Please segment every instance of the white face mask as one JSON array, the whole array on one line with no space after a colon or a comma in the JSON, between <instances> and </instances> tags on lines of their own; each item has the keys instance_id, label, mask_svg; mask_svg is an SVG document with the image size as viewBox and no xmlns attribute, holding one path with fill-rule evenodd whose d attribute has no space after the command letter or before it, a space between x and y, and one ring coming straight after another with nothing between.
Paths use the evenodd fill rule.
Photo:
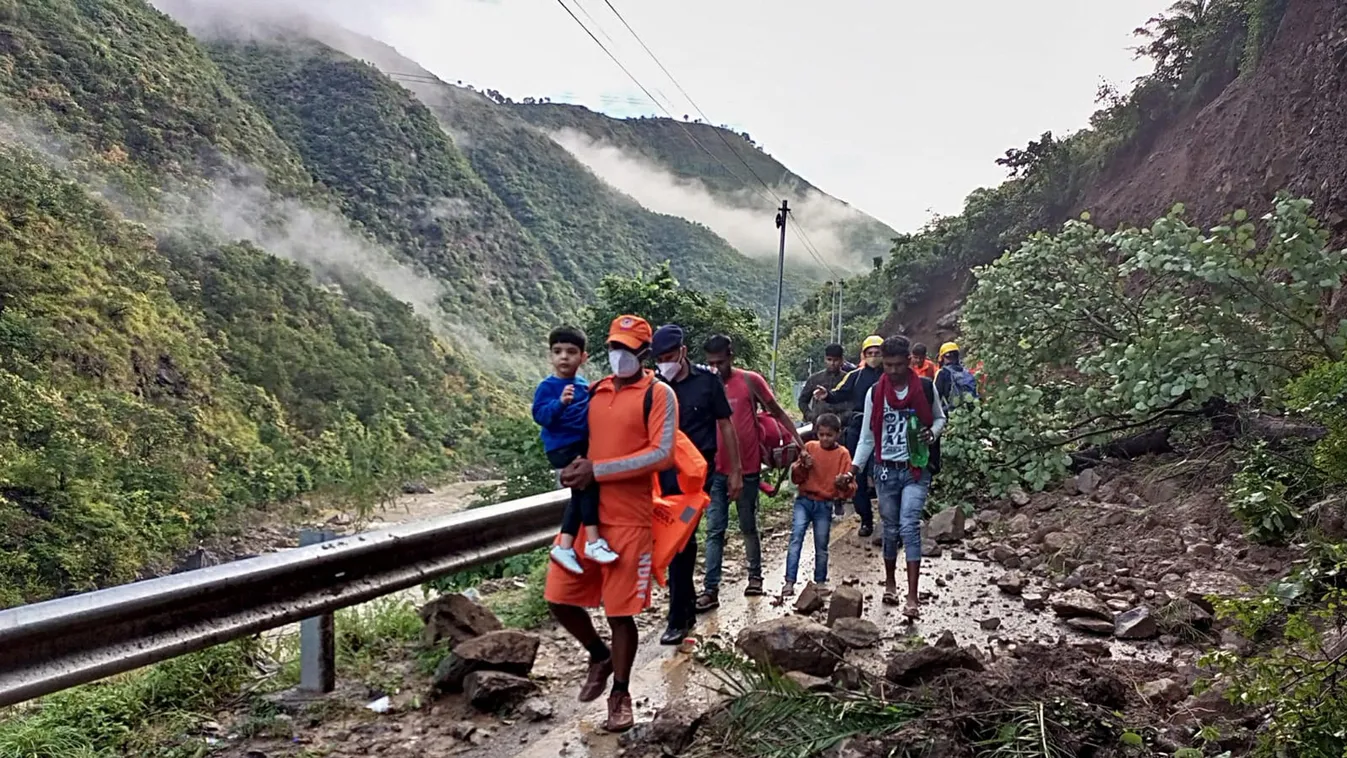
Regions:
<instances>
[{"instance_id":1,"label":"white face mask","mask_svg":"<svg viewBox=\"0 0 1347 758\"><path fill-rule=\"evenodd\" d=\"M682 365L681 361L676 361L672 362L662 362L657 364L659 373L667 380L671 381L675 379L681 371Z\"/></svg>"},{"instance_id":2,"label":"white face mask","mask_svg":"<svg viewBox=\"0 0 1347 758\"><path fill-rule=\"evenodd\" d=\"M610 366L614 374L621 378L630 378L640 371L640 362L636 355L628 351L622 350L609 350L609 360Z\"/></svg>"}]
</instances>

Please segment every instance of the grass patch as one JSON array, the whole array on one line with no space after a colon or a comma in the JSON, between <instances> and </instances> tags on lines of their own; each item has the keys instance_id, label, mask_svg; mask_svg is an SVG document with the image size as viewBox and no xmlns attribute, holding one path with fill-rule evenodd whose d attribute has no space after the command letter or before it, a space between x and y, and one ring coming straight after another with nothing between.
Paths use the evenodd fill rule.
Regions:
<instances>
[{"instance_id":1,"label":"grass patch","mask_svg":"<svg viewBox=\"0 0 1347 758\"><path fill-rule=\"evenodd\" d=\"M172 757L194 755L199 745L187 743L185 736L219 709L238 697L242 688L256 676L257 642L242 640L201 651L134 672L48 696L32 705L10 710L5 721L0 722L0 758L94 758L125 755Z\"/></svg>"}]
</instances>

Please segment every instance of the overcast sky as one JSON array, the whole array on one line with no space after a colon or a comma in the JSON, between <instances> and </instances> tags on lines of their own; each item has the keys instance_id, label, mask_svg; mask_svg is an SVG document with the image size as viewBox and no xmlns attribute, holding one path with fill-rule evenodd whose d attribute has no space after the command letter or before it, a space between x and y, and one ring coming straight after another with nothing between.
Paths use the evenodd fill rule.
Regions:
<instances>
[{"instance_id":1,"label":"overcast sky","mask_svg":"<svg viewBox=\"0 0 1347 758\"><path fill-rule=\"evenodd\" d=\"M1062 135L1086 125L1100 78L1125 87L1148 68L1130 54L1131 32L1173 0L811 0L609 0L713 121L746 131L777 159L824 190L907 232L921 226L934 213L958 213L969 190L998 183L1005 174L993 161L1009 147L1019 147L1048 129ZM382 39L446 80L497 89L511 97L548 96L620 116L659 112L553 0L291 0L278 3L324 11L332 20ZM676 117L694 110L622 26L603 0L565 0L594 32L647 87L669 98Z\"/></svg>"}]
</instances>

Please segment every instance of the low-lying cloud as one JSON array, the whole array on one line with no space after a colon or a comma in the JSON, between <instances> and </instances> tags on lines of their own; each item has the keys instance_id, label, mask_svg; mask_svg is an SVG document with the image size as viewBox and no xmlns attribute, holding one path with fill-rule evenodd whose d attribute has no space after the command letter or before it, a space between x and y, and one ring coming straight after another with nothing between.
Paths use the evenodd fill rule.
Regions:
<instances>
[{"instance_id":1,"label":"low-lying cloud","mask_svg":"<svg viewBox=\"0 0 1347 758\"><path fill-rule=\"evenodd\" d=\"M708 226L743 254L755 258L776 259L780 238L774 222L776 210L763 196L744 189L729 200L714 195L701 180L679 177L651 160L571 128L550 133L550 137L609 185L654 212L677 216ZM872 255L880 254L889 247L885 239L866 240L857 250L855 237L857 225L870 221L862 213L830 197L811 189L802 198L795 192L780 193L791 200L793 215L811 244L828 265L851 272L867 264ZM818 265L793 226L787 232L787 259L800 264Z\"/></svg>"}]
</instances>

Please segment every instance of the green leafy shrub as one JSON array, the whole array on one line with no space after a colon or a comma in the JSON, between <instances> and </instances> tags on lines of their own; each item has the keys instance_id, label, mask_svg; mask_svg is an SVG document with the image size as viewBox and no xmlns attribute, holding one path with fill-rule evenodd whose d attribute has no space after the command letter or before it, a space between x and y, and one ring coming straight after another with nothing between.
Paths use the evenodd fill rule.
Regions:
<instances>
[{"instance_id":1,"label":"green leafy shrub","mask_svg":"<svg viewBox=\"0 0 1347 758\"><path fill-rule=\"evenodd\" d=\"M1207 401L1251 402L1273 395L1310 360L1338 360L1347 335L1323 307L1347 273L1347 254L1327 248L1328 233L1309 215L1310 201L1280 197L1259 225L1240 210L1207 232L1185 223L1181 206L1149 228L1105 232L1083 220L1070 222L1057 234L1040 233L993 264L975 272L978 284L962 311L966 339L977 346L991 384L982 405L953 414L943 479L958 490L1000 496L1016 483L1039 489L1065 469L1064 455L1076 446L1199 415Z\"/></svg>"},{"instance_id":2,"label":"green leafy shrub","mask_svg":"<svg viewBox=\"0 0 1347 758\"><path fill-rule=\"evenodd\" d=\"M1242 635L1263 642L1254 655L1244 658L1226 650L1205 655L1201 664L1215 668L1226 682L1225 699L1250 708L1266 708L1270 716L1258 735L1257 756L1341 756L1347 748L1347 739L1342 726L1347 720L1347 689L1340 684L1347 673L1347 655L1343 654L1347 631L1347 546L1337 543L1318 546L1305 567L1253 599L1218 603L1218 616L1232 622Z\"/></svg>"}]
</instances>

